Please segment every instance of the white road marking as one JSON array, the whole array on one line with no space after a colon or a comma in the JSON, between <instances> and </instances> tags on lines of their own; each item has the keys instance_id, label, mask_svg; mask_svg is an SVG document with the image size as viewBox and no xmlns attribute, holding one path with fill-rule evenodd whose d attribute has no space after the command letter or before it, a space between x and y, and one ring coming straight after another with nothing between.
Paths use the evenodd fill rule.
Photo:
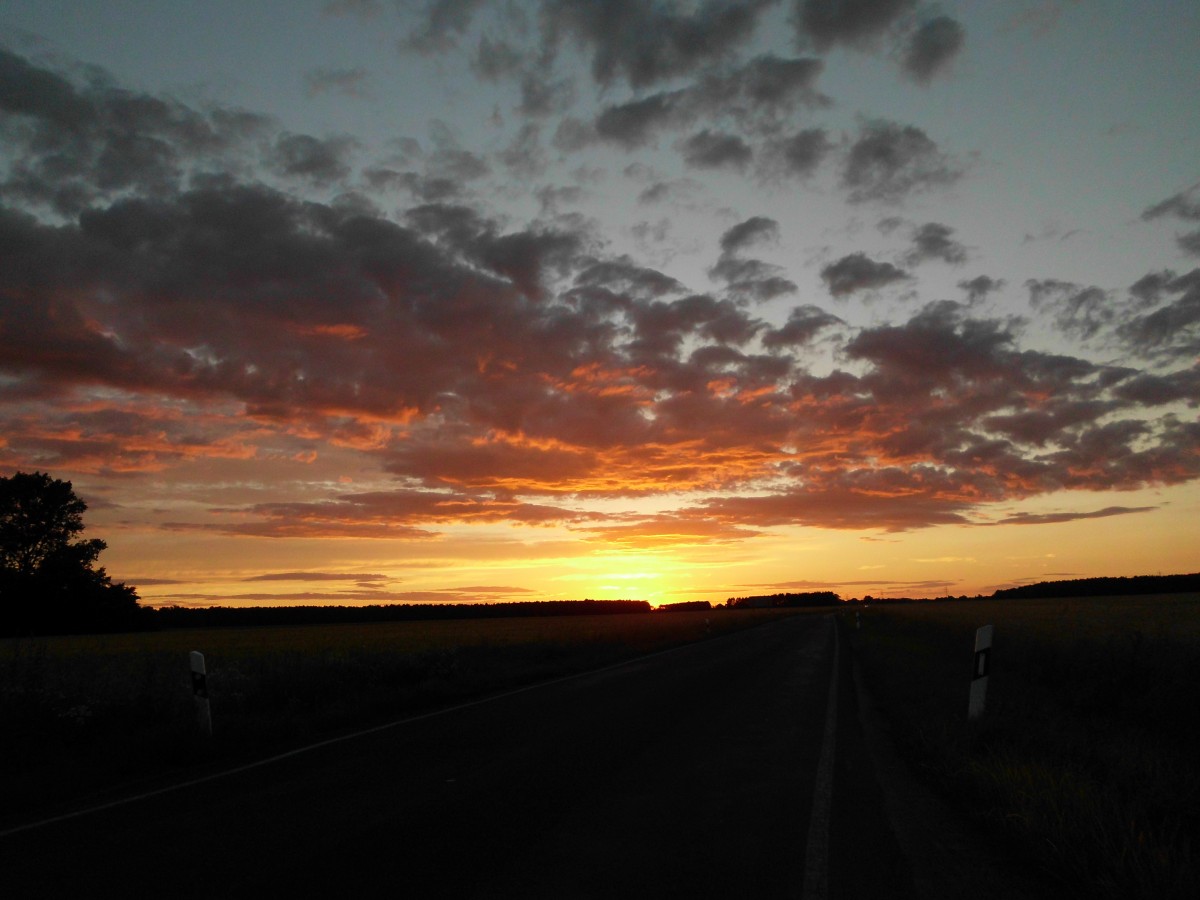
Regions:
<instances>
[{"instance_id":1,"label":"white road marking","mask_svg":"<svg viewBox=\"0 0 1200 900\"><path fill-rule=\"evenodd\" d=\"M818 765L806 849L801 900L826 900L829 894L829 857L830 831L836 740L838 679L839 671L839 640L835 619L828 617L834 631L834 648L823 740Z\"/></svg>"}]
</instances>

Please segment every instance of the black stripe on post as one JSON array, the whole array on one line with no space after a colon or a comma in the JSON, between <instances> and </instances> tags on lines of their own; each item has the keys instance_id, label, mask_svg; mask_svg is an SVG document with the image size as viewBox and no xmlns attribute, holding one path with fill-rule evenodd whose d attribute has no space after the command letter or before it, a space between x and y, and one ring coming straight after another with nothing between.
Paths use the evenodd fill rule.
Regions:
<instances>
[{"instance_id":1,"label":"black stripe on post","mask_svg":"<svg viewBox=\"0 0 1200 900\"><path fill-rule=\"evenodd\" d=\"M991 647L987 647L976 651L974 657L974 667L972 680L975 680L987 677L989 668Z\"/></svg>"}]
</instances>

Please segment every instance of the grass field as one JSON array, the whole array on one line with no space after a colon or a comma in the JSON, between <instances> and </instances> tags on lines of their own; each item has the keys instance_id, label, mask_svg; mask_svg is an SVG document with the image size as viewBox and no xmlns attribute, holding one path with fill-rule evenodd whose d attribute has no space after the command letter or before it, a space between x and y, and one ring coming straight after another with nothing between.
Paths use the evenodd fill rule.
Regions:
<instances>
[{"instance_id":1,"label":"grass field","mask_svg":"<svg viewBox=\"0 0 1200 900\"><path fill-rule=\"evenodd\" d=\"M893 724L902 751L923 777L983 821L999 839L1012 841L1047 871L1081 896L1113 898L1194 898L1200 895L1200 699L1200 595L1040 600L968 601L873 607L862 612L862 629L854 631L852 612L843 612L867 685ZM995 625L986 713L977 723L966 722L975 628L990 623Z\"/></svg>"},{"instance_id":2,"label":"grass field","mask_svg":"<svg viewBox=\"0 0 1200 900\"><path fill-rule=\"evenodd\" d=\"M346 625L207 629L0 641L0 720L6 724L0 754L0 778L0 810L16 818L135 779L166 774L215 759L229 760L273 751L351 729L559 675L576 672L767 621L798 610L723 611L515 618ZM205 653L214 730L211 745L199 739L187 654L194 649Z\"/></svg>"}]
</instances>

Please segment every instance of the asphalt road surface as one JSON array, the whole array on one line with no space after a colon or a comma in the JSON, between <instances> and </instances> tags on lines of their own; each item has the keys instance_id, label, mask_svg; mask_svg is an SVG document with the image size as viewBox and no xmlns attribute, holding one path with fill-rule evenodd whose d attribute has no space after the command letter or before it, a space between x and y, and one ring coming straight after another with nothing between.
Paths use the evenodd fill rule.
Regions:
<instances>
[{"instance_id":1,"label":"asphalt road surface","mask_svg":"<svg viewBox=\"0 0 1200 900\"><path fill-rule=\"evenodd\" d=\"M179 788L0 836L0 891L7 897L328 896L586 898L673 897L905 898L911 896L911 876L893 835L859 725L847 653L840 651L832 617L801 616L379 729Z\"/></svg>"}]
</instances>

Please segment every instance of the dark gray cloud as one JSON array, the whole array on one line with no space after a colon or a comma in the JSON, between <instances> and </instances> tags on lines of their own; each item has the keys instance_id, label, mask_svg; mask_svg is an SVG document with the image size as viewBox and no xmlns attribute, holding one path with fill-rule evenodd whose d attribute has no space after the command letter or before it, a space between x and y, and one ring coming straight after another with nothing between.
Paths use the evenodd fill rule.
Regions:
<instances>
[{"instance_id":1,"label":"dark gray cloud","mask_svg":"<svg viewBox=\"0 0 1200 900\"><path fill-rule=\"evenodd\" d=\"M570 153L580 150L599 139L594 125L571 115L562 116L556 128L552 143L555 148L564 153Z\"/></svg>"},{"instance_id":2,"label":"dark gray cloud","mask_svg":"<svg viewBox=\"0 0 1200 900\"><path fill-rule=\"evenodd\" d=\"M752 35L759 17L776 0L711 0L698 6L673 2L647 4L638 0L546 0L542 5L542 19L548 43L556 45L569 38L591 55L591 71L595 81L606 86L621 77L633 88L642 88L670 78L692 74L699 69L724 60Z\"/></svg>"},{"instance_id":3,"label":"dark gray cloud","mask_svg":"<svg viewBox=\"0 0 1200 900\"><path fill-rule=\"evenodd\" d=\"M0 109L9 114L29 117L35 121L42 121L70 131L79 131L93 124L102 115L92 100L79 91L61 75L36 66L15 54L0 47Z\"/></svg>"},{"instance_id":4,"label":"dark gray cloud","mask_svg":"<svg viewBox=\"0 0 1200 900\"><path fill-rule=\"evenodd\" d=\"M946 16L939 16L923 24L910 37L908 47L903 59L904 70L918 83L927 83L935 76L944 71L961 49L965 39L965 30L960 23Z\"/></svg>"},{"instance_id":5,"label":"dark gray cloud","mask_svg":"<svg viewBox=\"0 0 1200 900\"><path fill-rule=\"evenodd\" d=\"M782 350L792 347L803 346L811 343L820 332L845 324L843 320L812 304L793 308L785 325L775 329L771 329L763 334L763 345L769 350Z\"/></svg>"},{"instance_id":6,"label":"dark gray cloud","mask_svg":"<svg viewBox=\"0 0 1200 900\"><path fill-rule=\"evenodd\" d=\"M543 55L536 55L526 46L515 44L504 37L485 33L480 37L469 66L477 76L485 81L496 82L511 79L519 85L520 99L515 110L523 117L542 118L567 111L575 97L574 79L557 77L553 70L552 59Z\"/></svg>"},{"instance_id":7,"label":"dark gray cloud","mask_svg":"<svg viewBox=\"0 0 1200 900\"><path fill-rule=\"evenodd\" d=\"M575 93L574 82L569 78L557 79L548 77L543 73L527 73L521 80L521 99L517 110L523 115L529 117L544 117L565 112L574 100Z\"/></svg>"},{"instance_id":8,"label":"dark gray cloud","mask_svg":"<svg viewBox=\"0 0 1200 900\"><path fill-rule=\"evenodd\" d=\"M770 218L761 216L755 216L729 228L721 237L719 243L723 253L735 253L755 244L763 242L778 242L780 232L778 222Z\"/></svg>"},{"instance_id":9,"label":"dark gray cloud","mask_svg":"<svg viewBox=\"0 0 1200 900\"><path fill-rule=\"evenodd\" d=\"M1195 358L1200 352L1200 269L1195 269L1178 277L1169 272L1151 274L1153 289L1149 288L1145 277L1134 287L1141 286L1143 299L1156 308L1131 315L1116 328L1118 336L1131 349L1140 355L1183 361Z\"/></svg>"},{"instance_id":10,"label":"dark gray cloud","mask_svg":"<svg viewBox=\"0 0 1200 900\"><path fill-rule=\"evenodd\" d=\"M1164 293L1170 290L1170 286L1177 276L1173 270L1161 270L1163 271L1149 273L1130 286L1129 291L1130 295L1137 299L1142 306L1151 305L1159 301Z\"/></svg>"},{"instance_id":11,"label":"dark gray cloud","mask_svg":"<svg viewBox=\"0 0 1200 900\"><path fill-rule=\"evenodd\" d=\"M899 62L904 73L918 83L925 84L945 69L962 48L966 32L959 22L945 15L937 15L918 24L913 14L918 6L917 0L795 0L792 19L801 46L811 46L824 53L838 44L861 50L887 50Z\"/></svg>"},{"instance_id":12,"label":"dark gray cloud","mask_svg":"<svg viewBox=\"0 0 1200 900\"><path fill-rule=\"evenodd\" d=\"M679 148L685 164L692 168L709 169L724 168L745 169L753 159L753 149L737 135L704 129L682 141Z\"/></svg>"},{"instance_id":13,"label":"dark gray cloud","mask_svg":"<svg viewBox=\"0 0 1200 900\"><path fill-rule=\"evenodd\" d=\"M519 130L510 144L499 153L498 157L512 175L523 180L532 180L545 169L546 157L541 144L540 135L541 131L539 126L531 122L526 122Z\"/></svg>"},{"instance_id":14,"label":"dark gray cloud","mask_svg":"<svg viewBox=\"0 0 1200 900\"><path fill-rule=\"evenodd\" d=\"M1146 209L1141 216L1143 222L1166 217L1177 219L1186 222L1200 222L1200 184L1196 184ZM1177 235L1177 244L1187 255L1200 256L1200 229Z\"/></svg>"},{"instance_id":15,"label":"dark gray cloud","mask_svg":"<svg viewBox=\"0 0 1200 900\"><path fill-rule=\"evenodd\" d=\"M524 71L525 55L521 50L502 38L494 38L485 34L480 39L471 62L472 69L480 77L490 82L513 76Z\"/></svg>"},{"instance_id":16,"label":"dark gray cloud","mask_svg":"<svg viewBox=\"0 0 1200 900\"><path fill-rule=\"evenodd\" d=\"M883 121L866 123L850 147L844 162L842 182L850 191L848 199L854 203L873 201L898 204L910 194L952 184L961 177L963 169L939 149L936 143L917 127Z\"/></svg>"},{"instance_id":17,"label":"dark gray cloud","mask_svg":"<svg viewBox=\"0 0 1200 900\"><path fill-rule=\"evenodd\" d=\"M1035 409L1029 409L1014 413L991 416L985 421L989 429L1017 442L1041 448L1052 442L1061 440L1065 434L1081 426L1096 422L1099 418L1119 407L1119 403L1112 401L1098 401L1094 399L1072 399L1052 398L1049 402Z\"/></svg>"},{"instance_id":18,"label":"dark gray cloud","mask_svg":"<svg viewBox=\"0 0 1200 900\"><path fill-rule=\"evenodd\" d=\"M822 268L820 276L826 283L831 294L838 297L865 290L874 290L910 278L908 274L890 263L871 260L861 251L846 256Z\"/></svg>"},{"instance_id":19,"label":"dark gray cloud","mask_svg":"<svg viewBox=\"0 0 1200 900\"><path fill-rule=\"evenodd\" d=\"M710 276L734 284L747 285L752 282L762 282L776 276L780 268L756 259L741 259L732 254L722 254L721 258L709 271Z\"/></svg>"},{"instance_id":20,"label":"dark gray cloud","mask_svg":"<svg viewBox=\"0 0 1200 900\"><path fill-rule=\"evenodd\" d=\"M731 118L745 133L774 131L779 120L801 107L813 108L828 105L828 99L815 90L815 83L824 65L818 60L807 58L784 58L764 54L734 69L705 71L691 86L671 91L665 91L606 107L596 117L593 127L595 137L631 148L647 144L664 130L681 128L704 118Z\"/></svg>"},{"instance_id":21,"label":"dark gray cloud","mask_svg":"<svg viewBox=\"0 0 1200 900\"><path fill-rule=\"evenodd\" d=\"M352 171L348 160L358 145L352 138L337 137L321 140L305 134L283 134L275 142L268 161L274 171L284 176L300 178L319 186L326 186L345 179Z\"/></svg>"},{"instance_id":22,"label":"dark gray cloud","mask_svg":"<svg viewBox=\"0 0 1200 900\"><path fill-rule=\"evenodd\" d=\"M762 303L783 296L796 293L799 289L795 282L773 273L777 271L777 267L766 267L764 271L758 273L756 277L740 279L732 278L725 288L725 294L741 302L751 302Z\"/></svg>"},{"instance_id":23,"label":"dark gray cloud","mask_svg":"<svg viewBox=\"0 0 1200 900\"><path fill-rule=\"evenodd\" d=\"M631 308L636 337L634 346L638 351L656 354L679 352L688 334L698 334L720 344L745 345L762 327L762 323L755 320L731 301L715 299L706 295L692 295L675 300L651 302ZM725 354L719 354L718 361L724 361L732 358ZM741 362L742 357L731 357Z\"/></svg>"},{"instance_id":24,"label":"dark gray cloud","mask_svg":"<svg viewBox=\"0 0 1200 900\"><path fill-rule=\"evenodd\" d=\"M952 238L954 230L946 225L931 222L921 226L914 231L912 238L912 246L905 256L905 263L910 266L932 260L938 260L953 265L960 265L966 262L968 254L965 246Z\"/></svg>"},{"instance_id":25,"label":"dark gray cloud","mask_svg":"<svg viewBox=\"0 0 1200 900\"><path fill-rule=\"evenodd\" d=\"M995 320L978 320L967 317L962 306L949 300L930 304L902 325L883 325L861 331L848 343L845 352L849 358L870 361L876 370L869 378L879 396L903 392L919 385L923 392L936 390L955 378L989 381L1006 378L1022 366L1014 352L1016 337L1008 323ZM1052 365L1040 379L1064 378ZM1093 366L1085 365L1081 370L1071 369L1070 374L1095 372ZM1006 403L1009 396L988 398L988 403ZM1052 358L1042 362L1055 363Z\"/></svg>"},{"instance_id":26,"label":"dark gray cloud","mask_svg":"<svg viewBox=\"0 0 1200 900\"><path fill-rule=\"evenodd\" d=\"M89 82L80 84L0 48L0 113L5 119L6 169L0 176L0 192L7 200L45 208L70 218L95 201L128 193L166 195L177 189L189 173L212 166L235 173L251 160L254 144L271 126L270 118L239 110L219 109L201 113L173 100L116 88L106 74L96 71Z\"/></svg>"},{"instance_id":27,"label":"dark gray cloud","mask_svg":"<svg viewBox=\"0 0 1200 900\"><path fill-rule=\"evenodd\" d=\"M382 167L369 167L362 172L363 179L367 188L374 193L396 190L407 190L414 198L424 203L436 203L459 198L465 189L463 183L456 179L434 176L424 176L412 171L398 171Z\"/></svg>"},{"instance_id":28,"label":"dark gray cloud","mask_svg":"<svg viewBox=\"0 0 1200 900\"><path fill-rule=\"evenodd\" d=\"M637 92L669 79L706 75L697 88L698 94L708 94L707 103L717 102L714 94L742 94L754 104L781 106L790 104L808 90L821 64L814 61L783 60L772 57L759 58L733 73L713 76L713 72L733 60L738 49L750 39L762 13L779 0L712 0L699 4L674 0L650 4L634 0L541 0L536 5L536 27L517 3L502 9L508 34L484 34L473 51L471 66L480 77L490 80L520 76L529 95L547 76L558 53L582 53L589 59L593 80L605 87L622 80ZM487 0L412 0L404 3L416 20L401 45L424 53L442 52L456 47L469 30ZM518 48L509 38L538 29L539 46Z\"/></svg>"},{"instance_id":29,"label":"dark gray cloud","mask_svg":"<svg viewBox=\"0 0 1200 900\"><path fill-rule=\"evenodd\" d=\"M871 43L883 34L906 13L916 7L916 0L795 0L793 19L799 35L824 52L836 43L860 47Z\"/></svg>"},{"instance_id":30,"label":"dark gray cloud","mask_svg":"<svg viewBox=\"0 0 1200 900\"><path fill-rule=\"evenodd\" d=\"M561 212L563 207L578 204L585 194L583 189L577 186L548 186L535 190L535 195L538 199L542 215L556 215Z\"/></svg>"},{"instance_id":31,"label":"dark gray cloud","mask_svg":"<svg viewBox=\"0 0 1200 900\"><path fill-rule=\"evenodd\" d=\"M1196 184L1146 209L1142 214L1141 218L1147 221L1166 216L1172 216L1187 221L1200 221L1200 184Z\"/></svg>"},{"instance_id":32,"label":"dark gray cloud","mask_svg":"<svg viewBox=\"0 0 1200 900\"><path fill-rule=\"evenodd\" d=\"M802 179L810 177L832 149L832 145L825 131L817 128L799 130L789 136L769 139L765 148L764 174L771 176L793 177Z\"/></svg>"},{"instance_id":33,"label":"dark gray cloud","mask_svg":"<svg viewBox=\"0 0 1200 900\"><path fill-rule=\"evenodd\" d=\"M649 185L641 191L638 197L638 203L646 205L664 203L685 203L693 199L701 189L700 183L687 177L668 181L658 181Z\"/></svg>"},{"instance_id":34,"label":"dark gray cloud","mask_svg":"<svg viewBox=\"0 0 1200 900\"><path fill-rule=\"evenodd\" d=\"M473 152L453 147L441 147L428 159L428 170L430 175L467 182L479 179L489 174L491 170L489 164L484 158Z\"/></svg>"},{"instance_id":35,"label":"dark gray cloud","mask_svg":"<svg viewBox=\"0 0 1200 900\"><path fill-rule=\"evenodd\" d=\"M875 225L882 235L889 236L899 228L909 223L903 218L899 216L888 216L881 220Z\"/></svg>"},{"instance_id":36,"label":"dark gray cloud","mask_svg":"<svg viewBox=\"0 0 1200 900\"><path fill-rule=\"evenodd\" d=\"M726 289L731 295L746 300L760 302L795 291L798 287L791 281L781 276L779 267L756 259L743 258L742 252L755 245L765 242L778 242L779 226L775 220L758 215L731 227L720 238L721 253L718 262L709 269L709 275L715 279L726 282Z\"/></svg>"},{"instance_id":37,"label":"dark gray cloud","mask_svg":"<svg viewBox=\"0 0 1200 900\"><path fill-rule=\"evenodd\" d=\"M772 55L761 55L739 68L725 74L709 73L702 78L697 87L697 92L704 105L711 109L719 105L744 104L756 110L789 111L798 107L823 107L831 102L815 90L815 83L824 66L820 60L805 57L783 58Z\"/></svg>"},{"instance_id":38,"label":"dark gray cloud","mask_svg":"<svg viewBox=\"0 0 1200 900\"><path fill-rule=\"evenodd\" d=\"M1034 310L1050 312L1056 325L1062 332L1085 340L1093 338L1116 321L1117 311L1108 292L1094 286L1085 287L1053 279L1031 280L1025 282L1030 294L1030 301Z\"/></svg>"},{"instance_id":39,"label":"dark gray cloud","mask_svg":"<svg viewBox=\"0 0 1200 900\"><path fill-rule=\"evenodd\" d=\"M546 296L548 280L562 276L584 248L583 235L551 228L539 228L502 234L494 223L465 206L430 204L409 211L408 220L425 235L436 240L442 251L510 283L527 298L539 300Z\"/></svg>"},{"instance_id":40,"label":"dark gray cloud","mask_svg":"<svg viewBox=\"0 0 1200 900\"><path fill-rule=\"evenodd\" d=\"M402 47L422 53L441 52L456 46L458 41L470 27L475 15L487 0L409 0L402 5L415 6L419 2L421 7L417 12L419 21L401 43Z\"/></svg>"},{"instance_id":41,"label":"dark gray cloud","mask_svg":"<svg viewBox=\"0 0 1200 900\"><path fill-rule=\"evenodd\" d=\"M630 149L646 144L661 130L684 123L692 117L684 92L657 93L648 97L608 107L597 116L593 126L594 134L601 139L619 144Z\"/></svg>"},{"instance_id":42,"label":"dark gray cloud","mask_svg":"<svg viewBox=\"0 0 1200 900\"><path fill-rule=\"evenodd\" d=\"M666 296L687 292L685 286L675 279L656 270L638 265L626 255L618 258L604 261L594 261L577 274L575 281L576 286L602 286L628 295L632 298L649 299L660 299Z\"/></svg>"},{"instance_id":43,"label":"dark gray cloud","mask_svg":"<svg viewBox=\"0 0 1200 900\"><path fill-rule=\"evenodd\" d=\"M967 292L969 302L974 304L986 299L988 295L1000 289L1006 282L1002 279L994 279L985 275L980 275L973 279L958 282L958 287Z\"/></svg>"},{"instance_id":44,"label":"dark gray cloud","mask_svg":"<svg viewBox=\"0 0 1200 900\"><path fill-rule=\"evenodd\" d=\"M1195 365L1190 368L1180 370L1163 375L1144 372L1135 374L1122 382L1114 391L1114 395L1120 399L1129 403L1148 406L1157 406L1182 401L1193 407L1200 406L1200 365Z\"/></svg>"},{"instance_id":45,"label":"dark gray cloud","mask_svg":"<svg viewBox=\"0 0 1200 900\"><path fill-rule=\"evenodd\" d=\"M305 72L303 77L306 93L310 98L329 93L334 93L353 98L365 98L370 95L366 85L369 74L365 68L314 68Z\"/></svg>"},{"instance_id":46,"label":"dark gray cloud","mask_svg":"<svg viewBox=\"0 0 1200 900\"><path fill-rule=\"evenodd\" d=\"M665 242L671 232L671 220L667 218L661 218L654 222L644 221L636 223L630 229L631 233L641 242L649 244L661 244Z\"/></svg>"}]
</instances>

